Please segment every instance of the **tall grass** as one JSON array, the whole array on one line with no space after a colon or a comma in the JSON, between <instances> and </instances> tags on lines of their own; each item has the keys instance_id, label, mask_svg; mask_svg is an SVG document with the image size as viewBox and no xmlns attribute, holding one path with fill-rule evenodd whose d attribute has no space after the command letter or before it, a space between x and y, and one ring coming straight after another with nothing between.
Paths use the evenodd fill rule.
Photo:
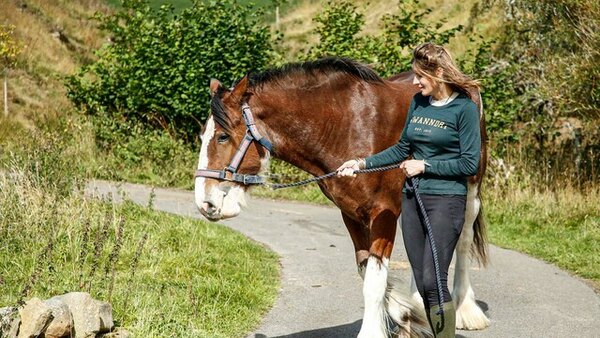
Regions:
<instances>
[{"instance_id":1,"label":"tall grass","mask_svg":"<svg viewBox=\"0 0 600 338\"><path fill-rule=\"evenodd\" d=\"M511 189L501 192L497 190L489 191L486 195L486 213L489 225L489 232L492 242L497 245L526 253L554 264L592 282L596 288L600 290L600 224L599 189L590 187L581 191L568 187L552 191L550 189L539 191L530 188L523 190Z\"/></svg>"},{"instance_id":2,"label":"tall grass","mask_svg":"<svg viewBox=\"0 0 600 338\"><path fill-rule=\"evenodd\" d=\"M166 131L152 130L147 130L140 124L132 122L120 122L104 117L96 117L89 127L93 129L95 147L95 153L88 163L90 172L94 177L107 180L149 184L156 186L166 187L191 188L193 183L193 175L198 158L197 152L200 147L189 144L170 135Z\"/></svg>"}]
</instances>

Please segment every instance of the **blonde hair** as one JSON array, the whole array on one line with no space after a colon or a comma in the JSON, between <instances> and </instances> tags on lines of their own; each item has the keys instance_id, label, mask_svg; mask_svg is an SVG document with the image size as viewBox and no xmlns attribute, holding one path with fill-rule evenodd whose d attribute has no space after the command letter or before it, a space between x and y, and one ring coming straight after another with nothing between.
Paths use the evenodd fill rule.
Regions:
<instances>
[{"instance_id":1,"label":"blonde hair","mask_svg":"<svg viewBox=\"0 0 600 338\"><path fill-rule=\"evenodd\" d=\"M470 90L479 90L480 86L479 81L473 79L460 71L454 62L448 50L441 46L429 42L418 45L413 51L412 66L415 73L420 76L426 76L438 82L447 84L455 91L459 91L471 97ZM441 67L442 73L441 77L437 77L437 72Z\"/></svg>"}]
</instances>

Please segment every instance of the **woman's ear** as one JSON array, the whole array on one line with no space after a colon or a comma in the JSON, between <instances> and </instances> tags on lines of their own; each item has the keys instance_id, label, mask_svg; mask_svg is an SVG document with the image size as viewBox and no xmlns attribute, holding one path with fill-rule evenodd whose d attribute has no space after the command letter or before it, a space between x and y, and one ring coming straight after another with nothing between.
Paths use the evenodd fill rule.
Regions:
<instances>
[{"instance_id":1,"label":"woman's ear","mask_svg":"<svg viewBox=\"0 0 600 338\"><path fill-rule=\"evenodd\" d=\"M442 79L443 79L444 71L442 67L437 67L436 72L435 74L437 78Z\"/></svg>"}]
</instances>

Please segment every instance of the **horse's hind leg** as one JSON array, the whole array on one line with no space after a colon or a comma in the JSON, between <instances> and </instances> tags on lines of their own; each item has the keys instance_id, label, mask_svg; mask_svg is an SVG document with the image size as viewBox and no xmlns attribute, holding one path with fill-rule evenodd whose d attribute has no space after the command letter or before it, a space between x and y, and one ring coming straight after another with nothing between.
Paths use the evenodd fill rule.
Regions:
<instances>
[{"instance_id":1,"label":"horse's hind leg","mask_svg":"<svg viewBox=\"0 0 600 338\"><path fill-rule=\"evenodd\" d=\"M453 297L456 307L456 323L457 329L472 330L477 330L486 328L489 324L489 320L478 305L476 304L475 297L469 278L470 255L471 245L473 241L473 225L479 212L480 206L480 201L477 194L478 186L470 183L468 189L467 202L465 216L465 221L463 228L456 250L456 258Z\"/></svg>"}]
</instances>

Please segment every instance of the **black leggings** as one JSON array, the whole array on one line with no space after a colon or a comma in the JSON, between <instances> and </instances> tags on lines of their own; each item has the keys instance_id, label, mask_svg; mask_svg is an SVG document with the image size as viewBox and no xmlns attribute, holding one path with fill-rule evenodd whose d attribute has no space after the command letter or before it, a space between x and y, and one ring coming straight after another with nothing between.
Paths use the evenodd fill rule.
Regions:
<instances>
[{"instance_id":1,"label":"black leggings","mask_svg":"<svg viewBox=\"0 0 600 338\"><path fill-rule=\"evenodd\" d=\"M403 194L401 215L403 240L415 279L418 290L427 309L439 304L436 282L435 271L430 243L427 237L427 230L414 194L408 192ZM447 286L448 274L448 269L463 226L466 203L466 196L454 195L439 195L419 194L427 212L430 222L437 251L441 275L441 279L445 303L452 299Z\"/></svg>"}]
</instances>

